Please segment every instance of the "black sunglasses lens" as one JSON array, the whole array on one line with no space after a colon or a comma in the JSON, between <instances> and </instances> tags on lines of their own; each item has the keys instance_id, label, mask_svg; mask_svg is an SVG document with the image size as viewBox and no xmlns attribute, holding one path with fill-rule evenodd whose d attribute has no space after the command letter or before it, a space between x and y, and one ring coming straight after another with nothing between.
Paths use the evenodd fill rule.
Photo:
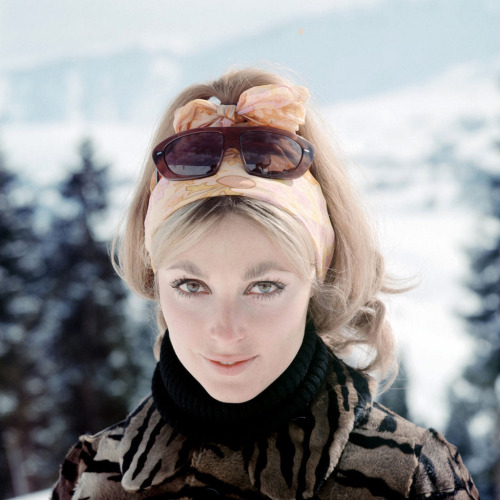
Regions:
<instances>
[{"instance_id":1,"label":"black sunglasses lens","mask_svg":"<svg viewBox=\"0 0 500 500\"><path fill-rule=\"evenodd\" d=\"M195 178L213 175L222 155L224 139L220 133L203 132L180 137L167 145L164 151L164 158L169 170L178 178Z\"/></svg>"},{"instance_id":2,"label":"black sunglasses lens","mask_svg":"<svg viewBox=\"0 0 500 500\"><path fill-rule=\"evenodd\" d=\"M283 135L276 133L264 131L249 131L242 134L240 138L241 150L248 169L254 174L267 177L274 177L279 178L285 174L292 174L301 161L303 152L301 146L293 139Z\"/></svg>"}]
</instances>

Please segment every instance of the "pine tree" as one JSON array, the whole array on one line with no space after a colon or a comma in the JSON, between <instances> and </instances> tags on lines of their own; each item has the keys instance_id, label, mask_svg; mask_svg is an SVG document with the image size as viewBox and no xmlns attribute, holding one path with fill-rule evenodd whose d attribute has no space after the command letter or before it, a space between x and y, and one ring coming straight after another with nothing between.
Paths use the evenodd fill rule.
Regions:
<instances>
[{"instance_id":1,"label":"pine tree","mask_svg":"<svg viewBox=\"0 0 500 500\"><path fill-rule=\"evenodd\" d=\"M81 165L61 184L58 214L54 217L44 243L47 264L46 297L43 320L39 326L41 350L47 354L44 366L47 383L46 402L47 432L42 433L43 445L51 451L48 459L52 480L57 472L57 463L62 459L68 448L82 433L95 432L124 418L130 406L130 399L142 374L142 369L130 340L134 335L134 321L127 315L129 294L112 268L108 254L106 241L102 241L96 234L96 224L105 220L109 187L107 178L108 167L97 163L91 141L85 140L80 147Z\"/></svg>"},{"instance_id":2,"label":"pine tree","mask_svg":"<svg viewBox=\"0 0 500 500\"><path fill-rule=\"evenodd\" d=\"M474 312L464 316L469 333L476 340L476 349L471 355L471 361L464 371L463 379L457 382L451 391L452 412L446 436L459 447L465 462L469 468L483 499L500 499L500 175L483 173L486 183L486 191L489 195L483 197L483 204L489 205L486 214L482 219L483 229L487 229L482 246L470 251L471 267L471 275L468 281L468 287L478 299L478 306Z\"/></svg>"},{"instance_id":3,"label":"pine tree","mask_svg":"<svg viewBox=\"0 0 500 500\"><path fill-rule=\"evenodd\" d=\"M462 457L468 466L475 452L472 439L469 430L469 425L475 411L475 405L470 398L464 398L464 389L467 390L463 383L459 383L449 389L448 399L451 410L449 415L446 433L446 438L458 448Z\"/></svg>"},{"instance_id":4,"label":"pine tree","mask_svg":"<svg viewBox=\"0 0 500 500\"><path fill-rule=\"evenodd\" d=\"M29 331L38 320L40 311L40 305L38 285L41 271L41 264L38 238L33 229L33 207L20 202L22 187L17 176L7 168L3 155L0 154L0 291L0 498L28 492L33 485L27 480L27 470L30 464L28 458L35 452L28 436L35 415L33 411L37 400L37 376L35 368L37 356L29 347L30 342Z\"/></svg>"}]
</instances>

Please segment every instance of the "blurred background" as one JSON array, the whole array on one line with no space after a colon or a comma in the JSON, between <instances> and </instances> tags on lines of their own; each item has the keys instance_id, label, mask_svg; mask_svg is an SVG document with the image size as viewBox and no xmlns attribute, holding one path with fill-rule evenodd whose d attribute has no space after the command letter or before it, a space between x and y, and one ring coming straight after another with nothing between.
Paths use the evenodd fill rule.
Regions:
<instances>
[{"instance_id":1,"label":"blurred background","mask_svg":"<svg viewBox=\"0 0 500 500\"><path fill-rule=\"evenodd\" d=\"M500 498L500 35L500 3L493 0L286 0L254 0L249 2L185 0L102 0L95 2L40 0L0 0L0 499L48 488L57 478L59 461L81 433L97 431L123 418L147 392L155 361L152 355L154 323L149 306L128 293L109 264L108 247L148 148L152 131L169 101L186 85L217 77L228 68L257 65L266 69L288 71L299 84L306 85L347 155L350 170L365 195L366 205L378 229L389 271L400 277L417 277L421 284L409 293L389 299L389 313L401 354L401 374L382 402L420 425L435 427L457 445L484 499Z\"/></svg>"}]
</instances>

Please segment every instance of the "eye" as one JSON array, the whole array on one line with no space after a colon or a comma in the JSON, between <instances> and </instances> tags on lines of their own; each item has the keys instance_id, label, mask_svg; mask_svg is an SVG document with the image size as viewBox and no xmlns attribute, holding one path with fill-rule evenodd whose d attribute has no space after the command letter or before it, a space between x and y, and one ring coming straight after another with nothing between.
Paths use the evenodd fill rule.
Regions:
<instances>
[{"instance_id":1,"label":"eye","mask_svg":"<svg viewBox=\"0 0 500 500\"><path fill-rule=\"evenodd\" d=\"M258 293L262 293L266 294L274 291L277 287L273 284L268 282L263 282L265 283L259 283L254 286L254 287Z\"/></svg>"},{"instance_id":2,"label":"eye","mask_svg":"<svg viewBox=\"0 0 500 500\"><path fill-rule=\"evenodd\" d=\"M195 282L187 282L178 287L182 290L186 292L194 293L200 291L201 286L199 283Z\"/></svg>"},{"instance_id":3,"label":"eye","mask_svg":"<svg viewBox=\"0 0 500 500\"><path fill-rule=\"evenodd\" d=\"M261 298L273 296L280 294L286 286L284 283L271 281L263 281L252 284L249 288L247 294L257 296L257 298Z\"/></svg>"},{"instance_id":4,"label":"eye","mask_svg":"<svg viewBox=\"0 0 500 500\"><path fill-rule=\"evenodd\" d=\"M198 281L185 278L173 281L170 285L181 295L187 297L192 297L206 293L208 293L207 287Z\"/></svg>"}]
</instances>

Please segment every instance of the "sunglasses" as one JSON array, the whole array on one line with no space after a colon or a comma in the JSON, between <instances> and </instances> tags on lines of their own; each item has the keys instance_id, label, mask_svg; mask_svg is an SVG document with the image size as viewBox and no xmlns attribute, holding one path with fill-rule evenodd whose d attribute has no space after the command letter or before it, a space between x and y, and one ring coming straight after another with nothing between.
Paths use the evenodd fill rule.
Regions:
<instances>
[{"instance_id":1,"label":"sunglasses","mask_svg":"<svg viewBox=\"0 0 500 500\"><path fill-rule=\"evenodd\" d=\"M226 151L231 148L236 149L239 153L245 169L251 175L273 179L294 179L303 175L311 165L314 157L314 149L311 143L300 136L284 130L267 127L251 127L220 127L200 128L184 131L167 138L154 148L152 156L158 171L164 177L171 180L183 180L203 178L215 175L219 169Z\"/></svg>"}]
</instances>

